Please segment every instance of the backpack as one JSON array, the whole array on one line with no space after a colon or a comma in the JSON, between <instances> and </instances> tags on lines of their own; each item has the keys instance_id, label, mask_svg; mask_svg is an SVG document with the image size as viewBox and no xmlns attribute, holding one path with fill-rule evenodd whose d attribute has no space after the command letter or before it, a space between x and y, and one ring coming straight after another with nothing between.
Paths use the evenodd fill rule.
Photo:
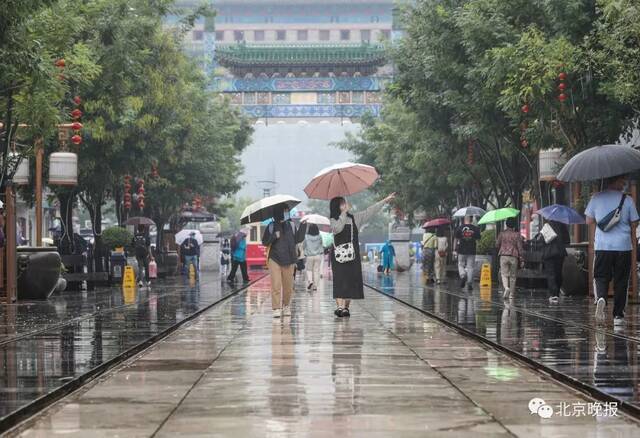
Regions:
<instances>
[{"instance_id":1,"label":"backpack","mask_svg":"<svg viewBox=\"0 0 640 438\"><path fill-rule=\"evenodd\" d=\"M146 256L148 251L147 249L146 240L146 236L141 234L138 234L134 236L134 243L135 255L138 257L142 257Z\"/></svg>"}]
</instances>

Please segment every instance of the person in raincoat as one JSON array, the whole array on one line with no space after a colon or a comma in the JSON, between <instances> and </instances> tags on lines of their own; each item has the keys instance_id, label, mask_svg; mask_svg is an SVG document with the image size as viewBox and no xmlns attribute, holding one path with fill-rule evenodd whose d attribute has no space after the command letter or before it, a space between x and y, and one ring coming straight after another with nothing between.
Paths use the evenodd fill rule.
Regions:
<instances>
[{"instance_id":1,"label":"person in raincoat","mask_svg":"<svg viewBox=\"0 0 640 438\"><path fill-rule=\"evenodd\" d=\"M358 231L361 226L366 223L388 203L396 197L392 194L361 212L351 213L349 205L343 197L335 197L330 202L330 223L332 232L334 236L334 244L331 256L331 262L333 274L333 296L336 301L337 307L334 314L339 317L350 317L349 304L352 299L364 299L362 268L360 254ZM351 245L353 250L352 257L340 257L340 262L335 256L339 253L344 253L343 249L347 248L346 253Z\"/></svg>"},{"instance_id":2,"label":"person in raincoat","mask_svg":"<svg viewBox=\"0 0 640 438\"><path fill-rule=\"evenodd\" d=\"M382 263L383 271L386 275L390 275L390 272L393 266L395 255L395 249L388 239L381 249L380 253L382 258Z\"/></svg>"}]
</instances>

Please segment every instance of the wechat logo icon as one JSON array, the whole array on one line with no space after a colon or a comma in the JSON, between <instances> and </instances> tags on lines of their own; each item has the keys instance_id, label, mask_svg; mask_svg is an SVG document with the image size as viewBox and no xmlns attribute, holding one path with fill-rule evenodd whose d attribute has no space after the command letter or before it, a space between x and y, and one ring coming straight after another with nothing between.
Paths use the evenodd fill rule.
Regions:
<instances>
[{"instance_id":1,"label":"wechat logo icon","mask_svg":"<svg viewBox=\"0 0 640 438\"><path fill-rule=\"evenodd\" d=\"M530 411L531 415L536 414L545 419L551 418L554 414L553 408L547 404L543 399L539 398L534 398L529 401L528 407Z\"/></svg>"}]
</instances>

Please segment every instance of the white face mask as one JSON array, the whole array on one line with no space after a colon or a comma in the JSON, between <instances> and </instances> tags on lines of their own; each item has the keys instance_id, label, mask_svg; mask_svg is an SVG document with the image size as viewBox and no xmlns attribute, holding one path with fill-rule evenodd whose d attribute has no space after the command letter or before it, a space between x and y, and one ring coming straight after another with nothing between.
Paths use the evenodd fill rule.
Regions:
<instances>
[{"instance_id":1,"label":"white face mask","mask_svg":"<svg viewBox=\"0 0 640 438\"><path fill-rule=\"evenodd\" d=\"M284 214L284 218L285 220L289 220L291 218L290 213L290 211L285 211Z\"/></svg>"}]
</instances>

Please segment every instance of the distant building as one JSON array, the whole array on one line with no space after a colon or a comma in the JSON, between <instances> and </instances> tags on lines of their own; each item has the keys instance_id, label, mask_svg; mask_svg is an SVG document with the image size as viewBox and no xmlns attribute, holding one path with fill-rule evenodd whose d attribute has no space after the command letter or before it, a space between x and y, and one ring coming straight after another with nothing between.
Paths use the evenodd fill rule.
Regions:
<instances>
[{"instance_id":1,"label":"distant building","mask_svg":"<svg viewBox=\"0 0 640 438\"><path fill-rule=\"evenodd\" d=\"M257 122L253 142L243 155L245 185L239 195L257 198L278 192L303 196L302 189L308 180L322 167L348 159L350 154L332 145L345 138L346 132L355 133L359 130L358 118L367 113L378 116L381 108L381 92L391 73L386 57L383 44L394 36L394 0L217 0L212 2L217 12L215 20L199 22L185 41L185 50L201 61L204 69L211 75L211 88L225 95ZM192 8L202 3L198 0L177 1L178 6Z\"/></svg>"}]
</instances>

